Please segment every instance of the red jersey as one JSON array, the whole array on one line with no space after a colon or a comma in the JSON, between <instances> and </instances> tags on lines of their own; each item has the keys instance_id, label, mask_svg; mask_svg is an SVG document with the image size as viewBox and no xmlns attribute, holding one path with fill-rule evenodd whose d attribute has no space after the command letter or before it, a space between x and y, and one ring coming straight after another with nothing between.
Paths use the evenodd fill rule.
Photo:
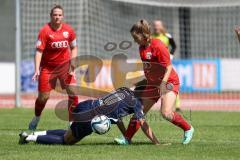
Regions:
<instances>
[{"instance_id":1,"label":"red jersey","mask_svg":"<svg viewBox=\"0 0 240 160\"><path fill-rule=\"evenodd\" d=\"M50 25L50 23L47 23L40 29L37 42L36 45L36 49L42 52L43 56L42 54L41 66L52 66L54 67L65 62L70 60L70 47L72 47L76 46L76 35L74 31L71 26L65 23L62 23L61 29L57 30L53 30Z\"/></svg>"},{"instance_id":2,"label":"red jersey","mask_svg":"<svg viewBox=\"0 0 240 160\"><path fill-rule=\"evenodd\" d=\"M140 46L139 50L141 58L144 64L144 71L146 78L148 81L148 83L155 83L160 84L163 78L166 71L166 67L171 64L170 57L170 55L167 47L158 39L152 39L150 45L146 47L142 46ZM179 84L179 79L177 74L175 70L173 68L168 79L168 82L175 84Z\"/></svg>"}]
</instances>

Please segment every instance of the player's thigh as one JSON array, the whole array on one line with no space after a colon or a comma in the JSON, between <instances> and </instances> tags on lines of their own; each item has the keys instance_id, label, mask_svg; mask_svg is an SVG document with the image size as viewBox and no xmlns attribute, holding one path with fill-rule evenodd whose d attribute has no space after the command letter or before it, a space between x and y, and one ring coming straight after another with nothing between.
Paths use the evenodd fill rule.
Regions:
<instances>
[{"instance_id":1,"label":"player's thigh","mask_svg":"<svg viewBox=\"0 0 240 160\"><path fill-rule=\"evenodd\" d=\"M159 89L157 87L153 86L147 86L144 90L141 95L142 102L144 107L143 110L144 113L147 113L158 100L160 96L159 91Z\"/></svg>"},{"instance_id":2,"label":"player's thigh","mask_svg":"<svg viewBox=\"0 0 240 160\"><path fill-rule=\"evenodd\" d=\"M61 75L57 78L59 78L62 89L66 89L67 93L70 95L74 95L74 88L76 85L76 77L74 73L74 75L67 73Z\"/></svg>"},{"instance_id":3,"label":"player's thigh","mask_svg":"<svg viewBox=\"0 0 240 160\"><path fill-rule=\"evenodd\" d=\"M65 144L72 145L78 142L79 140L76 138L74 136L71 129L68 129L64 135L64 140Z\"/></svg>"},{"instance_id":4,"label":"player's thigh","mask_svg":"<svg viewBox=\"0 0 240 160\"><path fill-rule=\"evenodd\" d=\"M41 92L49 92L53 89L55 88L57 80L57 78L56 74L55 74L49 69L43 68L40 73L39 77L38 86L38 91Z\"/></svg>"},{"instance_id":5,"label":"player's thigh","mask_svg":"<svg viewBox=\"0 0 240 160\"><path fill-rule=\"evenodd\" d=\"M143 106L143 112L146 114L152 107L155 103L155 101L151 99L144 99L142 100Z\"/></svg>"},{"instance_id":6,"label":"player's thigh","mask_svg":"<svg viewBox=\"0 0 240 160\"><path fill-rule=\"evenodd\" d=\"M77 122L73 122L70 127L71 132L69 131L71 134L72 141L67 141L69 142L73 142L75 143L81 140L85 137L89 135L93 132L91 126L91 121L79 121Z\"/></svg>"},{"instance_id":7,"label":"player's thigh","mask_svg":"<svg viewBox=\"0 0 240 160\"><path fill-rule=\"evenodd\" d=\"M161 103L161 112L166 114L171 113L173 112L176 99L176 93L172 91L168 92L165 94L160 98L159 99L157 103Z\"/></svg>"}]
</instances>

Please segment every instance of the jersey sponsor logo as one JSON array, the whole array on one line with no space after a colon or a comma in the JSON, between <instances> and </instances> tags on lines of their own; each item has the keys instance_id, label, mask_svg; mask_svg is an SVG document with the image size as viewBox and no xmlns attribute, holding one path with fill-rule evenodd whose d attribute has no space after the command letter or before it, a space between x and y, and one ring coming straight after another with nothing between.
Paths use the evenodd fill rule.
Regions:
<instances>
[{"instance_id":1,"label":"jersey sponsor logo","mask_svg":"<svg viewBox=\"0 0 240 160\"><path fill-rule=\"evenodd\" d=\"M64 38L68 38L69 36L69 32L66 31L64 32L63 33Z\"/></svg>"},{"instance_id":2,"label":"jersey sponsor logo","mask_svg":"<svg viewBox=\"0 0 240 160\"><path fill-rule=\"evenodd\" d=\"M150 60L152 57L152 53L151 52L147 52L146 55L146 59Z\"/></svg>"},{"instance_id":3,"label":"jersey sponsor logo","mask_svg":"<svg viewBox=\"0 0 240 160\"><path fill-rule=\"evenodd\" d=\"M51 45L52 48L67 48L68 46L68 41L56 41L58 42L53 42Z\"/></svg>"},{"instance_id":4,"label":"jersey sponsor logo","mask_svg":"<svg viewBox=\"0 0 240 160\"><path fill-rule=\"evenodd\" d=\"M122 93L113 93L115 94L111 94L110 96L102 98L101 101L103 101L103 104L107 105L111 105L115 103L123 100L124 98L125 100L125 95Z\"/></svg>"}]
</instances>

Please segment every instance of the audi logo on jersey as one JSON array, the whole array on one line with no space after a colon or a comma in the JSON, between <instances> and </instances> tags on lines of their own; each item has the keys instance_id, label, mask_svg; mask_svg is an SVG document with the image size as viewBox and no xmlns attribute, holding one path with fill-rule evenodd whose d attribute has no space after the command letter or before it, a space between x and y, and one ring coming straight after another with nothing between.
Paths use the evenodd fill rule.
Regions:
<instances>
[{"instance_id":1,"label":"audi logo on jersey","mask_svg":"<svg viewBox=\"0 0 240 160\"><path fill-rule=\"evenodd\" d=\"M56 41L58 42L53 42L51 45L52 48L67 48L68 46L68 41Z\"/></svg>"}]
</instances>

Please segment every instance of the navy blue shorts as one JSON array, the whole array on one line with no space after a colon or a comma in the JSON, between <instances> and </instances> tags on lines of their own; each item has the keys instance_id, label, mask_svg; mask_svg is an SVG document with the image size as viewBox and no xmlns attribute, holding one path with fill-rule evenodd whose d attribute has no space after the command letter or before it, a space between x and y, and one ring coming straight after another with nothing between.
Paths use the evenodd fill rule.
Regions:
<instances>
[{"instance_id":1,"label":"navy blue shorts","mask_svg":"<svg viewBox=\"0 0 240 160\"><path fill-rule=\"evenodd\" d=\"M81 117L77 117L78 121L74 121L70 127L72 131L73 135L76 139L80 140L86 136L90 135L93 132L91 126L91 119L92 119L91 115L85 114L80 114L89 111L96 107L98 105L99 105L98 101L94 100L88 100L86 101L80 102L77 106L73 111L73 114L78 114L76 115Z\"/></svg>"},{"instance_id":2,"label":"navy blue shorts","mask_svg":"<svg viewBox=\"0 0 240 160\"><path fill-rule=\"evenodd\" d=\"M98 104L99 106L98 100L88 100L81 102L75 107L73 111L74 113L78 113L85 112L91 110L97 106Z\"/></svg>"},{"instance_id":3,"label":"navy blue shorts","mask_svg":"<svg viewBox=\"0 0 240 160\"><path fill-rule=\"evenodd\" d=\"M72 131L74 137L78 140L80 140L89 135L93 132L91 126L91 122L73 122L70 127Z\"/></svg>"}]
</instances>

